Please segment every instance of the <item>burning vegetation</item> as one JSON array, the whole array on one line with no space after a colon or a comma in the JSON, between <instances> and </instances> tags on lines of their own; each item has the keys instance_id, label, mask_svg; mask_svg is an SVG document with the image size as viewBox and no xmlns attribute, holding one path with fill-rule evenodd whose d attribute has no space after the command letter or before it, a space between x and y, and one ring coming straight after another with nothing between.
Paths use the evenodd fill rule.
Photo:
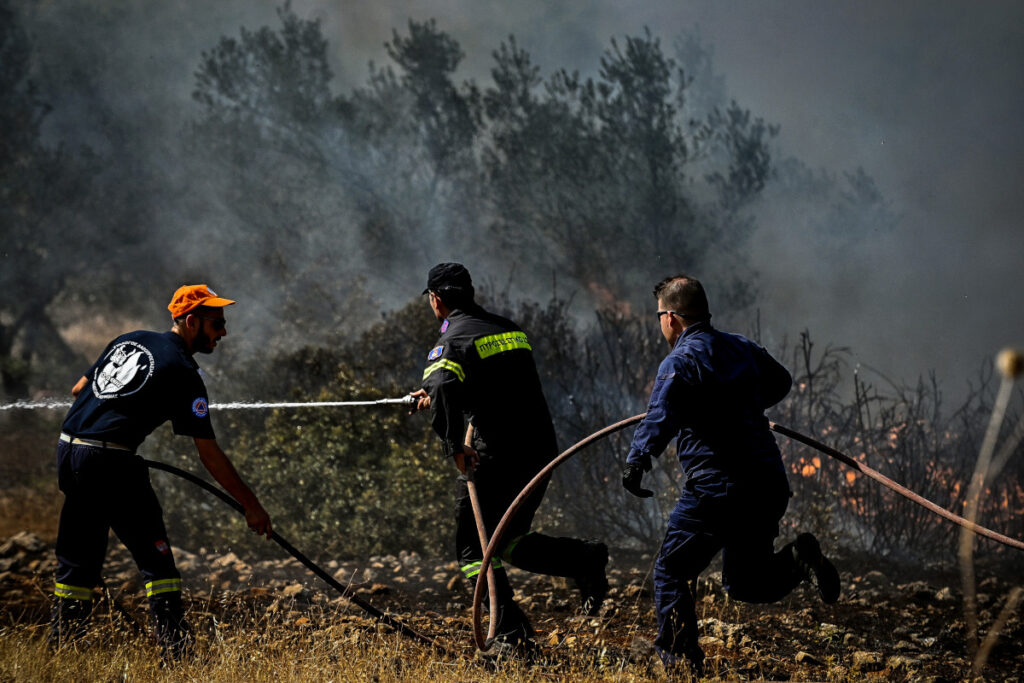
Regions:
<instances>
[{"instance_id":1,"label":"burning vegetation","mask_svg":"<svg viewBox=\"0 0 1024 683\"><path fill-rule=\"evenodd\" d=\"M32 284L31 291L0 300L0 382L8 399L65 390L80 373L97 325L80 326L78 318L148 316L143 295L127 301L119 293L158 290L184 273L215 273L252 297L209 380L213 400L370 400L401 395L419 384L422 357L437 328L421 300L404 303L432 255L419 244L455 244L499 276L519 266L532 284L558 278L581 298L509 301L493 282L484 288L489 308L516 318L535 340L538 365L563 447L642 409L663 346L646 318L647 272L619 262L663 263L662 254L721 281L718 309L748 312L759 292L744 250L761 210L785 194L805 221L850 237L896 224L888 203L864 172L834 176L775 161L771 142L778 129L713 90L708 51L691 37L678 43L676 62L650 32L610 44L592 80L558 69L546 80L514 38L496 48L491 86L454 82L463 51L435 22L412 22L386 44L393 66L373 68L364 87L333 93L322 27L282 7L279 24L224 38L201 54L193 88L196 106L168 160L144 165L134 150L148 148L145 129L111 120L113 135L101 149L75 152L45 142L40 127L49 110L31 83L32 43L1 0L5 132L12 154L3 157L5 281ZM137 578L117 545L87 646L50 656L42 637L52 583L57 494L51 455L60 417L0 412L0 590L0 679L419 680L660 679L642 635L651 633L650 558L682 482L670 455L655 465L656 497L644 503L628 497L617 481L629 435L612 436L559 469L537 521L548 532L600 538L613 547L610 599L597 619L577 615L565 585L512 574L538 627L545 658L538 666L493 670L470 658L468 596L444 554L450 534L449 472L424 421L397 408L216 414L217 432L288 538L375 603L456 650L441 657L364 618L266 545L245 536L241 523L185 483L154 474L185 575L200 650L197 660L163 672L146 638ZM713 569L698 585L710 672L722 678L955 680L978 668L994 678L1022 678L1024 632L1013 584L1024 572L1021 554L990 543L968 544L971 581L952 525L801 444L779 439L795 493L781 537L812 530L837 555L845 591L835 608L803 607L796 598L768 607L729 602ZM984 367L960 405L947 406L934 374L908 386L851 369L844 348L816 348L807 332L770 350L793 371L797 385L770 418L827 443L935 502L1015 538L1024 538L1024 463L1019 447L1021 427L987 429L994 408L1019 425L1020 394ZM194 460L166 429L146 443L142 455L195 471ZM990 477L974 473L979 445L992 440ZM999 359L1006 377L1020 374L1019 355Z\"/></svg>"},{"instance_id":2,"label":"burning vegetation","mask_svg":"<svg viewBox=\"0 0 1024 683\"><path fill-rule=\"evenodd\" d=\"M642 637L651 631L649 571L660 525L680 483L670 456L659 463L659 497L645 504L624 498L615 477L628 435L619 434L581 454L561 468L538 520L545 531L589 534L612 544L612 593L600 618L580 617L568 586L519 573L512 575L520 597L538 625L546 662L491 671L479 662L434 654L366 618L270 545L247 537L240 522L193 487L156 472L152 479L168 510L170 532L185 565L191 616L200 633L200 659L180 669L180 675L230 678L283 667L298 679L321 676L344 661L368 679L403 680L573 678L592 680L661 677ZM712 673L722 678L907 679L965 677L975 658L957 577L955 527L832 460L779 436L796 494L782 538L809 527L825 539L842 572L843 595L836 607L802 606L803 594L769 607L729 602L714 568L700 583L702 631ZM469 593L450 561L435 559L447 546L449 476L421 419L389 405L383 409L229 412L218 415L218 428L274 514L277 528L344 582L354 581L360 596L464 655L472 654ZM979 441L991 412L991 374L950 420L940 417L936 387L874 389L856 376L851 405L842 403L843 351L817 351L806 334L786 353L798 386L770 418L806 431L959 513ZM510 309L532 333L553 340L538 358L564 445L642 407L647 372L660 350L646 335L643 322L618 312L601 315L591 333L566 340L566 303ZM144 677L160 675L142 643L133 651L119 646L144 620L137 575L119 547L106 577L110 593L93 622L95 652L122 651L114 658L69 652L66 659L46 659L41 641L52 577L52 550L44 540L19 537L4 545L5 628L0 668L35 671L43 679L60 677L66 662L84 657L102 678L112 665ZM354 343L301 351L274 358L277 374L241 371L234 395L297 400L372 399L399 394L416 380L410 362L433 326L418 300L391 315L424 327L398 343L387 333L395 324L388 316ZM1022 626L1010 583L1022 560L1012 552L984 541L977 550L976 632L988 675L1018 676ZM1018 460L1009 460L1007 475L987 484L978 521L1021 538ZM55 495L45 464L19 471L21 506ZM43 450L55 425L27 419L21 442L11 436L7 453ZM168 432L147 445L144 455L196 471ZM12 514L8 536L28 527L52 538L56 511L43 506L32 521ZM632 397L599 389L612 381L632 388ZM582 367L614 369L613 381ZM371 360L362 350L384 349Z\"/></svg>"}]
</instances>

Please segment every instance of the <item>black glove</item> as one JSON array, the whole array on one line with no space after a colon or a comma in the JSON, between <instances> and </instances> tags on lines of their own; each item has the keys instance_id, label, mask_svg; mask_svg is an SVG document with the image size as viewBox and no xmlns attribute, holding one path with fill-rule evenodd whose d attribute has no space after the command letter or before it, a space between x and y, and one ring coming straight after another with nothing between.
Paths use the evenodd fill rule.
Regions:
<instances>
[{"instance_id":1,"label":"black glove","mask_svg":"<svg viewBox=\"0 0 1024 683\"><path fill-rule=\"evenodd\" d=\"M640 464L632 463L627 463L622 473L622 484L625 489L635 496L642 498L647 498L653 496L653 491L647 489L641 488L640 484L644 473L644 469Z\"/></svg>"}]
</instances>

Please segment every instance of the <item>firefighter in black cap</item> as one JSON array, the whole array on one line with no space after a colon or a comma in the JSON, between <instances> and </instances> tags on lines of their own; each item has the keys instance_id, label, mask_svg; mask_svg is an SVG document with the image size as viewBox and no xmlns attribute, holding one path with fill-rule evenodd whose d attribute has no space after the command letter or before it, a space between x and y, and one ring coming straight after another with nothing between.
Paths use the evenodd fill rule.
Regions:
<instances>
[{"instance_id":1,"label":"firefighter in black cap","mask_svg":"<svg viewBox=\"0 0 1024 683\"><path fill-rule=\"evenodd\" d=\"M460 473L456 495L456 552L465 577L474 581L481 570L482 551L467 488L466 470L472 467L479 494L484 525L489 536L516 496L535 475L558 454L556 437L532 354L531 341L515 322L488 312L476 303L470 273L459 263L442 263L429 270L426 290L432 310L442 324L440 338L428 354L421 389L411 394L418 399L417 409L431 409L433 428L440 438L445 456L453 458ZM542 500L546 486L541 486L519 509L492 564L499 601L497 640L516 649L531 650L533 630L526 616L515 602L502 562L536 573L573 578L581 593L583 610L595 615L607 593L607 547L602 543L555 537L529 531L533 517ZM473 428L472 447L464 444L468 418Z\"/></svg>"},{"instance_id":2,"label":"firefighter in black cap","mask_svg":"<svg viewBox=\"0 0 1024 683\"><path fill-rule=\"evenodd\" d=\"M58 564L49 639L58 646L81 636L90 613L93 588L99 583L110 528L128 548L142 573L158 642L166 660L183 655L192 641L181 601L181 583L164 526L161 507L151 486L145 461L134 452L150 432L169 419L176 434L193 437L202 462L215 479L244 507L248 527L269 538L272 532L269 516L217 443L210 421L207 393L193 353L211 353L226 332L223 308L235 302L215 295L206 285L187 285L178 289L168 307L174 324L169 332L134 331L115 338L72 390L75 400L64 421L57 451L58 484L66 499L61 512L56 549Z\"/></svg>"}]
</instances>

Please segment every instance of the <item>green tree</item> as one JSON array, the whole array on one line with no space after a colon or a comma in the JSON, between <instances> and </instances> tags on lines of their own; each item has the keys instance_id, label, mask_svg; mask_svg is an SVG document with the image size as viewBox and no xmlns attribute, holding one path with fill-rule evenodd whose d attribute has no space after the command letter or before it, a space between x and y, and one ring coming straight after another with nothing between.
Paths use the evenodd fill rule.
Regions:
<instances>
[{"instance_id":1,"label":"green tree","mask_svg":"<svg viewBox=\"0 0 1024 683\"><path fill-rule=\"evenodd\" d=\"M741 213L761 190L772 165L768 142L776 131L734 104L724 114L715 109L700 121L693 121L684 103L691 81L673 59L666 56L658 40L648 31L642 36L613 41L601 60L597 79L583 79L562 69L543 82L527 53L511 38L494 53L493 86L483 93L489 131L483 156L495 227L515 253L526 259L528 252L542 251L550 268L589 288L606 291L612 299L634 300L634 292L646 290L647 268L622 267L622 253L638 264L681 264L698 271L712 249L726 248L739 255L749 231L749 219ZM734 305L746 303L750 298L737 287Z\"/></svg>"},{"instance_id":2,"label":"green tree","mask_svg":"<svg viewBox=\"0 0 1024 683\"><path fill-rule=\"evenodd\" d=\"M423 142L428 150L437 174L441 177L453 174L466 163L472 161L472 149L479 122L479 95L475 86L469 83L460 90L452 81L453 74L465 56L457 42L447 34L437 29L435 20L420 23L410 20L408 37L393 31L392 41L385 45L387 53L403 72L399 83L412 95L415 116L420 125Z\"/></svg>"}]
</instances>

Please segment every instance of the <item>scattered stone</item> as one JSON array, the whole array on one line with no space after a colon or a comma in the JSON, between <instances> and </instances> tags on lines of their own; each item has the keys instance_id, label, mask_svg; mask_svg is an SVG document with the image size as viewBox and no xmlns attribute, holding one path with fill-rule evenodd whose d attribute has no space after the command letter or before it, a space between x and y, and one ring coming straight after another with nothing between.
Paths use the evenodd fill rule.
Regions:
<instances>
[{"instance_id":1,"label":"scattered stone","mask_svg":"<svg viewBox=\"0 0 1024 683\"><path fill-rule=\"evenodd\" d=\"M837 625L825 622L822 622L818 628L819 633L826 638L833 638L838 636L843 633L843 629Z\"/></svg>"},{"instance_id":2,"label":"scattered stone","mask_svg":"<svg viewBox=\"0 0 1024 683\"><path fill-rule=\"evenodd\" d=\"M297 584L292 584L285 587L282 592L284 597L292 599L304 599L308 600L311 594L311 592L304 585L296 583Z\"/></svg>"},{"instance_id":3,"label":"scattered stone","mask_svg":"<svg viewBox=\"0 0 1024 683\"><path fill-rule=\"evenodd\" d=\"M920 668L923 663L918 659L903 655L896 655L888 658L886 661L887 667L895 671L902 670L912 670Z\"/></svg>"},{"instance_id":4,"label":"scattered stone","mask_svg":"<svg viewBox=\"0 0 1024 683\"><path fill-rule=\"evenodd\" d=\"M215 567L232 567L240 561L238 557L232 552L226 554L221 556L210 562L210 566Z\"/></svg>"},{"instance_id":5,"label":"scattered stone","mask_svg":"<svg viewBox=\"0 0 1024 683\"><path fill-rule=\"evenodd\" d=\"M332 574L332 578L343 584L348 584L349 582L354 580L354 572L349 571L344 567L340 567Z\"/></svg>"},{"instance_id":6,"label":"scattered stone","mask_svg":"<svg viewBox=\"0 0 1024 683\"><path fill-rule=\"evenodd\" d=\"M39 536L31 532L23 531L11 537L2 545L0 545L0 557L8 557L20 550L32 554L40 553L46 550L48 546Z\"/></svg>"},{"instance_id":7,"label":"scattered stone","mask_svg":"<svg viewBox=\"0 0 1024 683\"><path fill-rule=\"evenodd\" d=\"M721 621L713 618L699 621L699 626L706 632L719 637L727 639L732 637L737 634L742 632L744 626L741 624L734 624Z\"/></svg>"},{"instance_id":8,"label":"scattered stone","mask_svg":"<svg viewBox=\"0 0 1024 683\"><path fill-rule=\"evenodd\" d=\"M645 589L643 585L633 584L629 584L623 590L624 597L628 599L642 597L650 597L649 591Z\"/></svg>"},{"instance_id":9,"label":"scattered stone","mask_svg":"<svg viewBox=\"0 0 1024 683\"><path fill-rule=\"evenodd\" d=\"M401 551L399 555L399 563L405 567L412 567L420 565L422 562L420 555L414 551Z\"/></svg>"},{"instance_id":10,"label":"scattered stone","mask_svg":"<svg viewBox=\"0 0 1024 683\"><path fill-rule=\"evenodd\" d=\"M875 587L884 588L890 588L893 584L892 580L888 578L885 574L877 570L871 570L862 577L862 582Z\"/></svg>"},{"instance_id":11,"label":"scattered stone","mask_svg":"<svg viewBox=\"0 0 1024 683\"><path fill-rule=\"evenodd\" d=\"M200 561L198 556L185 550L175 548L173 552L176 566L182 572L191 572L200 568Z\"/></svg>"},{"instance_id":12,"label":"scattered stone","mask_svg":"<svg viewBox=\"0 0 1024 683\"><path fill-rule=\"evenodd\" d=\"M703 607L700 631L711 671L725 678L759 679L900 680L940 683L966 678L970 664L962 650L964 627L958 592L946 574L920 572L932 579L896 585L888 576L876 571L843 577L850 590L838 609L826 610L815 602L806 607L800 599L774 606L751 608L727 598L716 582L717 575L701 578L697 593ZM292 629L295 636L341 645L375 642L378 625L333 591L316 592L321 587L301 564L285 558L245 562L226 550L196 554L175 547L175 557L189 593L189 608L200 624L208 611L220 621L239 609L250 615L274 615L269 622ZM593 661L632 668L619 670L631 680L657 675L653 645L647 638L654 634L654 614L649 600L650 578L645 568L609 567L610 597L601 619L579 616L578 595L570 583L508 569L518 599L538 630L537 641L551 658L583 654ZM328 561L323 564L341 584L367 577L356 584L372 603L424 633L461 643L469 634L468 583L453 560L425 560L412 552L357 561ZM0 540L0 590L5 614L24 614L41 624L47 617L52 586L53 545L38 546L27 533L24 544L38 549L30 553L12 539ZM146 604L132 556L112 541L103 574L111 594L144 616ZM992 680L1021 681L1020 640L1005 639L1008 656L993 658L988 665ZM996 611L1009 586L990 579L979 582L981 615ZM97 610L109 609L100 598Z\"/></svg>"},{"instance_id":13,"label":"scattered stone","mask_svg":"<svg viewBox=\"0 0 1024 683\"><path fill-rule=\"evenodd\" d=\"M853 666L864 671L874 671L879 670L883 667L882 654L878 652L870 651L855 651L852 656Z\"/></svg>"}]
</instances>

